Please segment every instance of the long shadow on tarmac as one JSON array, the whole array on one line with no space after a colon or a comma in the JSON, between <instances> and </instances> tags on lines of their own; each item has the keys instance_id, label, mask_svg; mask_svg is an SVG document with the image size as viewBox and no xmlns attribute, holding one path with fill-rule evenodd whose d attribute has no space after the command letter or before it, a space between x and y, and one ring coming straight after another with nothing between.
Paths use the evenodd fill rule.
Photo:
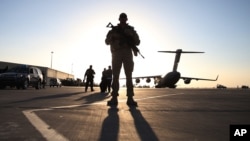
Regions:
<instances>
[{"instance_id":1,"label":"long shadow on tarmac","mask_svg":"<svg viewBox=\"0 0 250 141\"><path fill-rule=\"evenodd\" d=\"M101 134L99 140L100 141L118 141L119 127L119 117L118 113L119 109L115 107L110 107L112 108L108 109L108 115L104 120L102 126ZM134 120L134 125L140 138L140 140L145 141L157 141L159 140L153 130L143 116L140 111L141 110L136 109L136 107L130 107L130 109L129 110Z\"/></svg>"},{"instance_id":2,"label":"long shadow on tarmac","mask_svg":"<svg viewBox=\"0 0 250 141\"><path fill-rule=\"evenodd\" d=\"M135 126L140 138L140 140L145 141L157 141L159 140L156 135L152 128L151 128L149 124L143 116L139 109L137 109L134 107L130 107L130 109L129 110L134 120L134 122Z\"/></svg>"},{"instance_id":3,"label":"long shadow on tarmac","mask_svg":"<svg viewBox=\"0 0 250 141\"><path fill-rule=\"evenodd\" d=\"M108 109L108 115L104 120L102 126L101 134L99 140L100 141L118 141L119 127L119 118L118 113L119 109L115 107L112 107Z\"/></svg>"},{"instance_id":4,"label":"long shadow on tarmac","mask_svg":"<svg viewBox=\"0 0 250 141\"><path fill-rule=\"evenodd\" d=\"M29 102L37 100L50 99L54 99L68 97L75 95L84 94L84 92L75 92L73 93L66 93L50 95L46 96L42 96L31 98L29 99L16 101L10 102L10 104L19 103ZM102 93L96 92L98 93L92 93L85 96L83 96L75 100L76 101L83 100L84 98L87 102L87 104L89 104L95 102L100 101L106 98L108 98L108 93Z\"/></svg>"},{"instance_id":5,"label":"long shadow on tarmac","mask_svg":"<svg viewBox=\"0 0 250 141\"><path fill-rule=\"evenodd\" d=\"M76 99L75 101L85 100L86 102L83 104L90 104L96 102L101 101L110 97L109 93L105 93L95 92L97 93L92 93L81 97Z\"/></svg>"},{"instance_id":6,"label":"long shadow on tarmac","mask_svg":"<svg viewBox=\"0 0 250 141\"><path fill-rule=\"evenodd\" d=\"M69 93L57 94L45 96L36 97L24 100L22 100L11 102L9 103L17 103L28 102L36 100L49 99L54 99L58 98L67 97L74 95L82 94L84 92L75 92L73 93Z\"/></svg>"}]
</instances>

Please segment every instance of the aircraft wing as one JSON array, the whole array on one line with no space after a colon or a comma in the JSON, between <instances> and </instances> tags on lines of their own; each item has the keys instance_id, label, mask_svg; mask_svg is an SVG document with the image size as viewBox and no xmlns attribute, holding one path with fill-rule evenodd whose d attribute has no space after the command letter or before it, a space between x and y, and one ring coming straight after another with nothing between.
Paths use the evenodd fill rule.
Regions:
<instances>
[{"instance_id":1,"label":"aircraft wing","mask_svg":"<svg viewBox=\"0 0 250 141\"><path fill-rule=\"evenodd\" d=\"M136 77L132 77L132 79L138 79L151 78L161 78L163 76L161 75L154 75L150 76L142 76ZM125 78L119 78L122 79L127 79Z\"/></svg>"},{"instance_id":2,"label":"aircraft wing","mask_svg":"<svg viewBox=\"0 0 250 141\"><path fill-rule=\"evenodd\" d=\"M146 76L136 77L132 77L132 79L143 78L141 79L146 78L161 78L161 75L154 75L150 76Z\"/></svg>"},{"instance_id":3,"label":"aircraft wing","mask_svg":"<svg viewBox=\"0 0 250 141\"><path fill-rule=\"evenodd\" d=\"M218 76L214 79L209 79L201 78L187 77L181 77L179 78L185 80L183 81L188 80L193 80L191 79L196 80L198 81L199 80L212 81L217 81L218 77Z\"/></svg>"}]
</instances>

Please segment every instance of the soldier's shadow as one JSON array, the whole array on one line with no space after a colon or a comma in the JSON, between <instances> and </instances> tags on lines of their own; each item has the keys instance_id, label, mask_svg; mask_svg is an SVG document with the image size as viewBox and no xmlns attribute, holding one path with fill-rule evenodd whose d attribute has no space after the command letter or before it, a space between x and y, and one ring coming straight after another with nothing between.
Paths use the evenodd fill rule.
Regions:
<instances>
[{"instance_id":1,"label":"soldier's shadow","mask_svg":"<svg viewBox=\"0 0 250 141\"><path fill-rule=\"evenodd\" d=\"M112 107L108 109L108 115L104 120L102 126L101 133L99 139L99 141L118 141L119 139L120 123L120 119L118 114L119 110L117 107ZM141 141L159 141L159 140L155 133L148 122L146 120L141 113L140 110L136 109L136 107L130 107L129 111L131 114L134 120L134 125L139 136Z\"/></svg>"},{"instance_id":2,"label":"soldier's shadow","mask_svg":"<svg viewBox=\"0 0 250 141\"><path fill-rule=\"evenodd\" d=\"M105 99L106 99L110 97L109 93L105 93L95 92L97 93L92 93L81 97L76 99L75 100L75 101L79 101L84 100L85 102L85 104L90 104L95 102L102 101Z\"/></svg>"},{"instance_id":3,"label":"soldier's shadow","mask_svg":"<svg viewBox=\"0 0 250 141\"><path fill-rule=\"evenodd\" d=\"M134 120L134 124L138 134L140 138L140 140L145 141L157 141L159 140L155 133L148 122L146 120L143 116L140 110L135 107L131 106L129 110Z\"/></svg>"},{"instance_id":4,"label":"soldier's shadow","mask_svg":"<svg viewBox=\"0 0 250 141\"><path fill-rule=\"evenodd\" d=\"M99 139L99 141L118 141L119 127L119 118L118 113L119 109L116 107L112 107L108 109L108 115L104 120L102 126L101 133Z\"/></svg>"}]
</instances>

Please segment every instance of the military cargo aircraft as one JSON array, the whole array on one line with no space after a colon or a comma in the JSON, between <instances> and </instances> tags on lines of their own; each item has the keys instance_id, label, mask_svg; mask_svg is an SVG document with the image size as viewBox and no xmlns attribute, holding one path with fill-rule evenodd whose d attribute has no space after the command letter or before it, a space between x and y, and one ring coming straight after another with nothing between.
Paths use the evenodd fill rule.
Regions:
<instances>
[{"instance_id":1,"label":"military cargo aircraft","mask_svg":"<svg viewBox=\"0 0 250 141\"><path fill-rule=\"evenodd\" d=\"M136 83L140 83L140 79L142 79L146 78L146 82L149 83L151 82L151 78L155 79L154 80L154 83L156 88L162 88L167 87L172 88L176 88L176 83L180 80L178 79L183 79L185 84L190 84L191 80L198 80L213 81L217 81L218 77L218 75L216 79L207 79L203 78L187 77L181 76L180 72L177 71L178 64L180 60L181 54L184 53L203 53L205 52L187 51L182 51L182 49L178 49L175 51L159 51L157 52L166 53L174 53L176 54L173 67L173 70L165 75L163 78L162 75L145 76L139 77L132 77L134 78Z\"/></svg>"}]
</instances>

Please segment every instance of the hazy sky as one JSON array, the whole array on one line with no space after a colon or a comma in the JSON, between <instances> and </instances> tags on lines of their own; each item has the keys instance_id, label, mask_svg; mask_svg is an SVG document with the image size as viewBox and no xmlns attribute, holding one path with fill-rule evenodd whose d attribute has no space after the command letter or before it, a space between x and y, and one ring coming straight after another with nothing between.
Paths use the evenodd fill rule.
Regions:
<instances>
[{"instance_id":1,"label":"hazy sky","mask_svg":"<svg viewBox=\"0 0 250 141\"><path fill-rule=\"evenodd\" d=\"M172 70L175 54L165 54L156 52L159 50L172 50L181 49L185 51L204 51L204 54L182 54L178 69L182 76L191 77L214 78L219 75L218 82L200 81L193 80L190 85L185 85L181 79L178 83L178 87L214 87L218 84L222 84L230 87L234 87L244 85L250 85L250 56L250 0L128 0L124 1L116 0L21 0L0 0L0 61L37 65L51 67L51 52L53 51L53 59L52 68L74 74L76 78L82 78L86 69L92 64L97 74L95 80L96 82L100 81L101 75L103 68L111 64L111 55L109 47L104 42L107 33L110 29L105 27L110 21L114 24L118 24L118 17L121 12L127 13L128 17L128 23L133 26L140 36L141 42L139 47L145 58L144 60L139 56L134 59L135 63L134 76L155 75L162 75ZM122 76L125 76L122 70Z\"/></svg>"}]
</instances>

